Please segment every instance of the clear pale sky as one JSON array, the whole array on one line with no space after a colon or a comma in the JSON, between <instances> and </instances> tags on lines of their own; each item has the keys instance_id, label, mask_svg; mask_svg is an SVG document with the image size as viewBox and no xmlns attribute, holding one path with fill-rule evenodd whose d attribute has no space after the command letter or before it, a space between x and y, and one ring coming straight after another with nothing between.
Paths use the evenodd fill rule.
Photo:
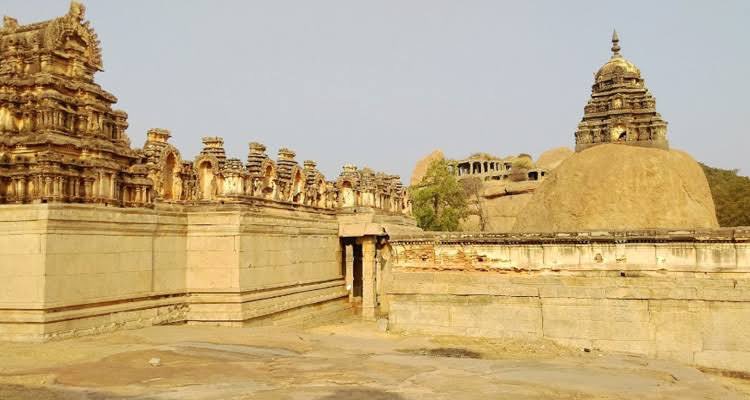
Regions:
<instances>
[{"instance_id":1,"label":"clear pale sky","mask_svg":"<svg viewBox=\"0 0 750 400\"><path fill-rule=\"evenodd\" d=\"M129 113L129 135L134 146L142 147L148 127L169 128L184 158L192 159L201 148L200 136L223 135L228 155L246 159L248 141L264 142L275 159L277 147L289 147L297 152L297 160L314 159L329 179L334 179L345 162L401 175L406 183L416 160L438 147L454 159L479 151L502 155L529 153L535 156L552 147L574 145L573 135L590 92L594 72L609 58L612 28L619 30L623 55L638 66L657 101L657 109L668 123L670 146L690 152L697 160L722 168L739 168L744 175L750 174L750 143L748 125L750 90L750 1L528 1L354 0L242 1L86 0L87 16L102 42L105 71L97 75L97 82L120 99L117 107ZM67 0L0 0L0 12L28 23L63 15L69 9Z\"/></svg>"}]
</instances>

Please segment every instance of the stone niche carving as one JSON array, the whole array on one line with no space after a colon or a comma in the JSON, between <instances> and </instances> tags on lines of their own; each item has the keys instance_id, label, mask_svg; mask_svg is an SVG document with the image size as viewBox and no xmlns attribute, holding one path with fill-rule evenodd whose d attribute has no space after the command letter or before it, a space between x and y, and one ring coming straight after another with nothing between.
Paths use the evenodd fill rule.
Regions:
<instances>
[{"instance_id":1,"label":"stone niche carving","mask_svg":"<svg viewBox=\"0 0 750 400\"><path fill-rule=\"evenodd\" d=\"M94 74L102 69L101 47L96 34L85 19L85 6L73 1L67 14L51 20L25 25L7 16L0 31L0 203L57 202L76 202L99 203L130 207L150 207L157 203L190 204L260 201L282 203L292 207L304 206L325 209L365 206L401 213L411 209L406 192L396 176L348 167L337 182L328 182L312 160L298 165L295 152L287 148L279 149L277 161L270 159L263 144L250 142L247 162L226 156L223 138L215 136L204 137L202 151L192 161L183 159L179 150L170 143L171 131L160 128L149 129L143 149L133 149L125 132L128 125L126 113L112 108L117 99L94 82ZM348 184L346 202L338 194Z\"/></svg>"},{"instance_id":2,"label":"stone niche carving","mask_svg":"<svg viewBox=\"0 0 750 400\"><path fill-rule=\"evenodd\" d=\"M612 39L612 56L608 62L603 65L595 75L591 98L584 108L584 115L575 134L576 152L600 143L614 143L668 149L667 124L655 110L655 100L647 88L638 68L620 54L619 38L615 32Z\"/></svg>"},{"instance_id":3,"label":"stone niche carving","mask_svg":"<svg viewBox=\"0 0 750 400\"><path fill-rule=\"evenodd\" d=\"M411 214L411 201L408 191L401 182L399 176L376 172L368 168L359 169L351 164L346 164L335 184L336 192L335 202L339 208L362 207L367 207L379 209L394 213Z\"/></svg>"},{"instance_id":4,"label":"stone niche carving","mask_svg":"<svg viewBox=\"0 0 750 400\"><path fill-rule=\"evenodd\" d=\"M143 149L146 176L154 184L155 202L192 203L245 201L254 199L326 209L365 207L379 209L390 213L411 214L411 203L407 190L402 184L398 176L376 172L368 168L358 169L355 165L347 164L336 182L329 182L317 168L316 162L307 159L301 167L295 159L295 152L287 148L279 148L277 160L272 160L266 153L266 146L257 142L250 142L247 162L243 165L239 158L227 158L221 137L203 137L204 147L194 161L183 161L178 150L169 143L170 132L164 129L150 129Z\"/></svg>"}]
</instances>

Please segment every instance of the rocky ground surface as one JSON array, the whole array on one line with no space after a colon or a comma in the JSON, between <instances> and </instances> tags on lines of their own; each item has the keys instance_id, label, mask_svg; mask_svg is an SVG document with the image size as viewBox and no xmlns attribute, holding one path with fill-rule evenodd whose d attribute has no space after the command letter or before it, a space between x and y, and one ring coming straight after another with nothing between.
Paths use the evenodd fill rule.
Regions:
<instances>
[{"instance_id":1,"label":"rocky ground surface","mask_svg":"<svg viewBox=\"0 0 750 400\"><path fill-rule=\"evenodd\" d=\"M547 341L486 340L450 337L405 336L380 332L375 323L343 321L312 328L222 328L179 326L164 326L42 344L0 343L0 399L143 399L324 399L329 400L472 399L750 399L750 384L745 380L717 377L683 365L633 356L605 354L559 347Z\"/></svg>"}]
</instances>

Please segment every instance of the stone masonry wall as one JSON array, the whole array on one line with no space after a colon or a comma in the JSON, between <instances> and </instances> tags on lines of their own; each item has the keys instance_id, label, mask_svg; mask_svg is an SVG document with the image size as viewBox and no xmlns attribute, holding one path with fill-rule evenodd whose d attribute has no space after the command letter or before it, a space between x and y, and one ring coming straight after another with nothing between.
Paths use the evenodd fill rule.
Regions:
<instances>
[{"instance_id":1,"label":"stone masonry wall","mask_svg":"<svg viewBox=\"0 0 750 400\"><path fill-rule=\"evenodd\" d=\"M188 252L188 288L191 306L188 320L189 324L241 325L250 319L283 312L303 306L339 299L339 309L348 308L347 295L343 282L337 221L333 214L304 213L282 209L266 208L261 212L238 209L229 211L189 213Z\"/></svg>"},{"instance_id":2,"label":"stone masonry wall","mask_svg":"<svg viewBox=\"0 0 750 400\"><path fill-rule=\"evenodd\" d=\"M678 360L705 368L750 372L750 337L745 326L750 322L750 246L746 229L699 232L662 232L590 233L567 235L429 235L391 238L393 252L385 284L390 325L394 330L436 334L498 337L547 338L566 345L642 354L653 357Z\"/></svg>"},{"instance_id":3,"label":"stone masonry wall","mask_svg":"<svg viewBox=\"0 0 750 400\"><path fill-rule=\"evenodd\" d=\"M306 307L324 310L326 314L348 308L339 259L338 227L334 215L307 210L240 206L200 208L166 207L154 209L128 209L91 205L61 204L30 204L0 207L0 340L43 340L158 324L178 322L241 325L260 318L277 323L293 311Z\"/></svg>"}]
</instances>

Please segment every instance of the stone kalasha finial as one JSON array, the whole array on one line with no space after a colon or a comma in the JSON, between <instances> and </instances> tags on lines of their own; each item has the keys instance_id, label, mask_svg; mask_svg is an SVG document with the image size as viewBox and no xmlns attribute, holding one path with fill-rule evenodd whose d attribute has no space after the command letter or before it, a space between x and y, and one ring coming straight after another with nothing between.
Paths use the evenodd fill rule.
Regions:
<instances>
[{"instance_id":1,"label":"stone kalasha finial","mask_svg":"<svg viewBox=\"0 0 750 400\"><path fill-rule=\"evenodd\" d=\"M170 131L166 129L158 128L152 128L147 131L147 141L163 142L167 142L171 135Z\"/></svg>"},{"instance_id":2,"label":"stone kalasha finial","mask_svg":"<svg viewBox=\"0 0 750 400\"><path fill-rule=\"evenodd\" d=\"M77 1L73 0L74 1L71 1L68 15L80 21L84 18L86 9L84 5L81 3Z\"/></svg>"},{"instance_id":3,"label":"stone kalasha finial","mask_svg":"<svg viewBox=\"0 0 750 400\"><path fill-rule=\"evenodd\" d=\"M223 138L215 136L210 136L208 137L204 137L203 136L202 141L205 147L210 148L219 148L223 147Z\"/></svg>"},{"instance_id":4,"label":"stone kalasha finial","mask_svg":"<svg viewBox=\"0 0 750 400\"><path fill-rule=\"evenodd\" d=\"M279 159L284 160L292 160L295 158L296 154L293 150L286 148L280 148L278 151L278 155Z\"/></svg>"},{"instance_id":5,"label":"stone kalasha finial","mask_svg":"<svg viewBox=\"0 0 750 400\"><path fill-rule=\"evenodd\" d=\"M249 145L249 149L250 153L255 154L261 154L265 153L266 149L266 146L258 142L250 142Z\"/></svg>"},{"instance_id":6,"label":"stone kalasha finial","mask_svg":"<svg viewBox=\"0 0 750 400\"><path fill-rule=\"evenodd\" d=\"M612 46L611 50L613 53L613 57L617 57L621 55L619 53L621 49L619 45L619 37L616 30L613 30L612 41Z\"/></svg>"},{"instance_id":7,"label":"stone kalasha finial","mask_svg":"<svg viewBox=\"0 0 750 400\"><path fill-rule=\"evenodd\" d=\"M12 30L18 28L19 24L17 19L8 16L4 16L3 19L3 28Z\"/></svg>"},{"instance_id":8,"label":"stone kalasha finial","mask_svg":"<svg viewBox=\"0 0 750 400\"><path fill-rule=\"evenodd\" d=\"M315 169L317 165L315 161L311 160L305 160L303 163L304 169L307 170L313 170Z\"/></svg>"},{"instance_id":9,"label":"stone kalasha finial","mask_svg":"<svg viewBox=\"0 0 750 400\"><path fill-rule=\"evenodd\" d=\"M357 171L357 169L356 165L352 164L345 164L343 167L343 172L346 173L353 173Z\"/></svg>"}]
</instances>

